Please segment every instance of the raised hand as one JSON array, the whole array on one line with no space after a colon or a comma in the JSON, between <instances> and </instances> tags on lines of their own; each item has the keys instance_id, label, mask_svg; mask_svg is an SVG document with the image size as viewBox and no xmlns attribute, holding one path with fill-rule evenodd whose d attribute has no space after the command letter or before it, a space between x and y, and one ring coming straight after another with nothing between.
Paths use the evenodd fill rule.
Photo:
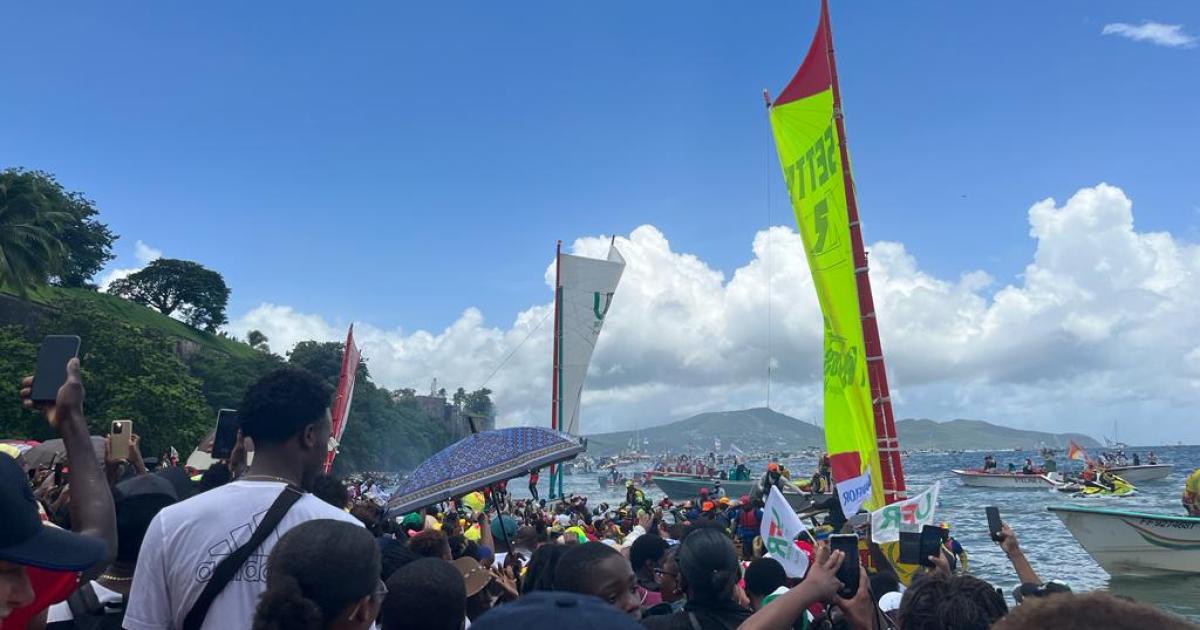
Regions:
<instances>
[{"instance_id":1,"label":"raised hand","mask_svg":"<svg viewBox=\"0 0 1200 630\"><path fill-rule=\"evenodd\" d=\"M866 567L860 566L859 575L859 585L855 596L849 599L843 599L835 594L832 603L842 610L851 628L855 630L872 630L877 627L875 623L876 612L870 591L870 584Z\"/></svg>"},{"instance_id":2,"label":"raised hand","mask_svg":"<svg viewBox=\"0 0 1200 630\"><path fill-rule=\"evenodd\" d=\"M846 554L839 550L830 551L828 546L822 545L814 548L814 558L802 583L809 584L813 591L813 595L820 601L828 601L834 597L843 584L837 579L836 574Z\"/></svg>"}]
</instances>

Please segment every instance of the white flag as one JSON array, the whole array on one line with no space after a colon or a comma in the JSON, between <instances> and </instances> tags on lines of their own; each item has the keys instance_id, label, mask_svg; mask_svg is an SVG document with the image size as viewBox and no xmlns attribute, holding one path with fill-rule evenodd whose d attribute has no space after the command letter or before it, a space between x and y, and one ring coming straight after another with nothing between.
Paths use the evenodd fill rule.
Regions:
<instances>
[{"instance_id":1,"label":"white flag","mask_svg":"<svg viewBox=\"0 0 1200 630\"><path fill-rule=\"evenodd\" d=\"M777 487L772 486L770 494L765 504L760 533L766 551L783 566L787 575L793 578L803 578L808 567L808 557L794 543L796 536L806 529L792 508L786 501Z\"/></svg>"},{"instance_id":2,"label":"white flag","mask_svg":"<svg viewBox=\"0 0 1200 630\"><path fill-rule=\"evenodd\" d=\"M844 515L848 518L858 513L862 505L871 495L871 478L869 467L862 475L836 484L838 496Z\"/></svg>"},{"instance_id":3,"label":"white flag","mask_svg":"<svg viewBox=\"0 0 1200 630\"><path fill-rule=\"evenodd\" d=\"M933 486L915 497L885 506L871 513L872 540L877 543L895 542L899 540L901 532L921 532L922 526L934 522L940 484L935 482Z\"/></svg>"}]
</instances>

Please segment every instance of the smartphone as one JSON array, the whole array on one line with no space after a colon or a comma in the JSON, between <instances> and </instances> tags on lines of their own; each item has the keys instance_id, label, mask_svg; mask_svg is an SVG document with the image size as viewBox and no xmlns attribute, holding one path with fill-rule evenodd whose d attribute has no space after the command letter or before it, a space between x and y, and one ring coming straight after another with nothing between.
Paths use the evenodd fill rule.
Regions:
<instances>
[{"instance_id":1,"label":"smartphone","mask_svg":"<svg viewBox=\"0 0 1200 630\"><path fill-rule=\"evenodd\" d=\"M900 532L899 537L899 555L898 559L900 563L910 565L916 565L921 564L922 559L921 552L921 534L917 532Z\"/></svg>"},{"instance_id":2,"label":"smartphone","mask_svg":"<svg viewBox=\"0 0 1200 630\"><path fill-rule=\"evenodd\" d=\"M987 506L985 510L988 522L989 530L992 540L999 542L1001 539L1001 535L1003 528L1003 524L997 507L993 506Z\"/></svg>"},{"instance_id":3,"label":"smartphone","mask_svg":"<svg viewBox=\"0 0 1200 630\"><path fill-rule=\"evenodd\" d=\"M844 554L844 558L836 573L837 579L843 584L843 588L839 590L838 595L845 599L850 599L856 594L859 584L859 567L858 536L851 534L847 535L837 534L829 537L832 551L841 550Z\"/></svg>"},{"instance_id":4,"label":"smartphone","mask_svg":"<svg viewBox=\"0 0 1200 630\"><path fill-rule=\"evenodd\" d=\"M36 403L55 402L59 388L66 382L67 375L66 366L70 359L77 356L81 341L79 336L69 335L51 335L45 337L39 348L33 382L31 388L31 400Z\"/></svg>"},{"instance_id":5,"label":"smartphone","mask_svg":"<svg viewBox=\"0 0 1200 630\"><path fill-rule=\"evenodd\" d=\"M64 477L64 472L65 464L61 463L56 463L54 466L54 482L55 486L61 487L63 485Z\"/></svg>"},{"instance_id":6,"label":"smartphone","mask_svg":"<svg viewBox=\"0 0 1200 630\"><path fill-rule=\"evenodd\" d=\"M217 424L215 432L211 455L214 460L224 460L230 458L235 445L239 428L239 423L236 410L226 409L220 409L218 415Z\"/></svg>"},{"instance_id":7,"label":"smartphone","mask_svg":"<svg viewBox=\"0 0 1200 630\"><path fill-rule=\"evenodd\" d=\"M111 423L109 438L110 442L110 454L113 460L124 459L129 459L131 450L132 426L132 420L116 420Z\"/></svg>"},{"instance_id":8,"label":"smartphone","mask_svg":"<svg viewBox=\"0 0 1200 630\"><path fill-rule=\"evenodd\" d=\"M920 564L927 567L931 567L935 566L929 559L930 556L935 556L941 554L942 544L942 529L934 525L924 525L920 534Z\"/></svg>"}]
</instances>

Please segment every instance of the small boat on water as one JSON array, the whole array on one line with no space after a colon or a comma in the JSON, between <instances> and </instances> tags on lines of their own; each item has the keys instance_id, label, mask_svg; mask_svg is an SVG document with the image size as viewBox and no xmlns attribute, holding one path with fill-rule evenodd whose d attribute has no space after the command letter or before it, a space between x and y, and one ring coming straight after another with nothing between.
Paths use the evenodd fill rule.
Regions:
<instances>
[{"instance_id":1,"label":"small boat on water","mask_svg":"<svg viewBox=\"0 0 1200 630\"><path fill-rule=\"evenodd\" d=\"M1136 486L1117 476L1113 476L1109 487L1084 483L1073 481L1061 484L1057 488L1059 492L1072 493L1072 496L1081 498L1107 496L1131 496L1136 494Z\"/></svg>"},{"instance_id":2,"label":"small boat on water","mask_svg":"<svg viewBox=\"0 0 1200 630\"><path fill-rule=\"evenodd\" d=\"M1171 574L1200 574L1200 518L1110 509L1070 506L1052 506L1047 509L1058 516L1079 543L1105 571L1114 576L1150 577Z\"/></svg>"},{"instance_id":3,"label":"small boat on water","mask_svg":"<svg viewBox=\"0 0 1200 630\"><path fill-rule=\"evenodd\" d=\"M1008 489L1020 489L1043 490L1056 487L1063 481L1058 473L1033 474L998 472L986 472L975 470L954 469L952 471L959 479L962 484L967 486Z\"/></svg>"},{"instance_id":4,"label":"small boat on water","mask_svg":"<svg viewBox=\"0 0 1200 630\"><path fill-rule=\"evenodd\" d=\"M1132 483L1142 483L1164 479L1170 475L1173 471L1175 465L1169 464L1146 464L1135 466L1131 465L1123 466L1112 466L1104 469Z\"/></svg>"},{"instance_id":5,"label":"small boat on water","mask_svg":"<svg viewBox=\"0 0 1200 630\"><path fill-rule=\"evenodd\" d=\"M754 480L725 480L657 473L653 473L653 481L672 501L696 500L702 487L714 491L715 482L719 481L726 495L735 502L743 495L749 495L758 482ZM788 503L797 511L804 511L814 504L809 495L797 490L787 489L783 494ZM821 497L828 495L817 495Z\"/></svg>"}]
</instances>

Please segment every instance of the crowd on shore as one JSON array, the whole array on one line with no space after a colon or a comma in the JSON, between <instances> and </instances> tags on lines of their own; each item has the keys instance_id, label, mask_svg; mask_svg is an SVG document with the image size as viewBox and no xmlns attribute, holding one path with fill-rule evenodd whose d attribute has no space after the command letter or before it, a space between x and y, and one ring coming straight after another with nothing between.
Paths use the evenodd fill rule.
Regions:
<instances>
[{"instance_id":1,"label":"crowd on shore","mask_svg":"<svg viewBox=\"0 0 1200 630\"><path fill-rule=\"evenodd\" d=\"M1102 592L1077 593L1036 573L1007 524L998 540L1020 582L1011 609L1005 593L969 573L950 539L914 577L902 576L867 534L858 559L830 549L819 528L795 542L809 560L804 575L791 575L755 541L763 513L754 497L699 497L691 504L652 503L637 493L622 506L591 505L584 496L538 501L515 501L500 487L487 488L486 502L465 497L404 515L388 515L370 484L348 485L323 473L330 433L330 389L319 377L291 367L271 373L248 388L238 409L242 436L254 440L255 456L247 467L240 448L195 480L177 465L148 470L134 446L129 458L97 460L88 433L79 360L72 359L54 403L34 405L28 378L20 384L21 405L40 413L63 440L70 467L69 479L0 454L0 628L254 629L432 629L646 628L692 630L822 628L932 630L1042 628L1192 628L1199 627L1149 606ZM843 584L836 578L843 561L860 562L858 584Z\"/></svg>"}]
</instances>

